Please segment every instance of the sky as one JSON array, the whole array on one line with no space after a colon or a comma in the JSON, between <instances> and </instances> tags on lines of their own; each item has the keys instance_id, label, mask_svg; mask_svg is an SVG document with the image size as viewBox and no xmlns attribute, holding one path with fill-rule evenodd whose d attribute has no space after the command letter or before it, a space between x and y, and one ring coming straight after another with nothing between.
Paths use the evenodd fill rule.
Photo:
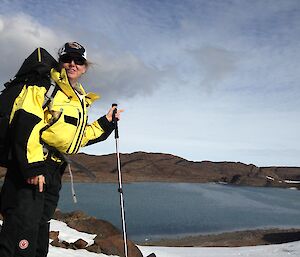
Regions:
<instances>
[{"instance_id":1,"label":"sky","mask_svg":"<svg viewBox=\"0 0 300 257\"><path fill-rule=\"evenodd\" d=\"M122 154L141 151L173 154L191 161L232 161L261 166L300 166L300 99L300 42L300 1L296 0L152 0L80 0L66 1L0 0L0 85L14 76L24 59L38 46L45 48L57 58L57 51L65 42L76 41L84 45L87 51L87 57L93 64L81 80L87 91L99 92L101 99L91 108L89 117L91 122L106 113L112 103L118 103L118 107L125 110L119 123L119 149ZM86 153L99 155L115 153L115 139L112 135L107 141L81 149Z\"/></svg>"}]
</instances>

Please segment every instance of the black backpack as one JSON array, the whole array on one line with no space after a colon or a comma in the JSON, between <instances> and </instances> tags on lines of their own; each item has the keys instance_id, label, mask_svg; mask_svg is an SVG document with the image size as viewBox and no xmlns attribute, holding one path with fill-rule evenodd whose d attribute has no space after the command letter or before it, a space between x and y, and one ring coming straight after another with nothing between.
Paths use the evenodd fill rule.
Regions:
<instances>
[{"instance_id":1,"label":"black backpack","mask_svg":"<svg viewBox=\"0 0 300 257\"><path fill-rule=\"evenodd\" d=\"M44 109L50 103L51 99L57 91L56 83L50 79L50 70L53 68L58 68L58 63L44 48L38 48L26 58L19 70L13 79L8 82L4 84L4 88L0 95L0 166L6 167L7 165L10 148L9 123L11 113L15 99L19 95L25 84L30 85L34 85L43 86L47 88L47 92L45 96L43 107Z\"/></svg>"}]
</instances>

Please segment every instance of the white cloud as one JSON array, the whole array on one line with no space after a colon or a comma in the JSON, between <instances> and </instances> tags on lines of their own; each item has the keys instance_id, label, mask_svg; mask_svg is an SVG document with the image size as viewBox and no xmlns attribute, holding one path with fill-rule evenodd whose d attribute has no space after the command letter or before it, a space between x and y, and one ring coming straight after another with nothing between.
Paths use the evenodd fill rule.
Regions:
<instances>
[{"instance_id":1,"label":"white cloud","mask_svg":"<svg viewBox=\"0 0 300 257\"><path fill-rule=\"evenodd\" d=\"M1 58L0 61L0 80L2 83L14 76L24 60L36 47L41 46L49 50L52 54L56 53L54 51L57 47L57 35L49 28L43 26L31 17L24 14L21 13L10 16L0 15L0 22L1 26L0 35L0 46L1 44L0 53Z\"/></svg>"},{"instance_id":2,"label":"white cloud","mask_svg":"<svg viewBox=\"0 0 300 257\"><path fill-rule=\"evenodd\" d=\"M94 89L104 95L108 97L112 95L117 95L121 98L131 97L138 94L150 94L155 88L159 86L159 81L163 75L160 71L153 67L147 66L143 61L133 54L129 52L114 51L114 55L110 55L113 49L100 50L93 54L93 46L90 50L87 45L87 49L90 54L90 58L94 64L90 70L90 74L84 80L92 87L87 86L88 90ZM36 47L41 46L45 48L56 58L56 51L63 43L67 41L68 36L67 32L64 38L60 38L54 29L41 25L38 21L27 15L19 13L13 16L0 15L0 41L1 47L0 52L1 58L0 63L2 68L0 72L0 78L3 83L12 77L16 73L22 62ZM100 85L99 89L97 85Z\"/></svg>"},{"instance_id":3,"label":"white cloud","mask_svg":"<svg viewBox=\"0 0 300 257\"><path fill-rule=\"evenodd\" d=\"M152 94L154 90L160 86L160 82L164 75L162 72L155 68L147 66L141 59L129 52L121 53L116 56L108 56L104 54L96 54L92 57L95 61L90 70L87 78L86 79L86 84L93 86L88 88L90 89L100 91L102 95L109 98L116 97L120 100L130 98L137 95L147 95Z\"/></svg>"}]
</instances>

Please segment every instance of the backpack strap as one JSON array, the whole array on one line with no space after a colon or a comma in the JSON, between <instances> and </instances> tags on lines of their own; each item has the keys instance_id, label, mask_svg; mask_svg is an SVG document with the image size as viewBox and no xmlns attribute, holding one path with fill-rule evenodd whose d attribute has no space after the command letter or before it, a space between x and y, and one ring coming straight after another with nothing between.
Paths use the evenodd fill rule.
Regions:
<instances>
[{"instance_id":1,"label":"backpack strap","mask_svg":"<svg viewBox=\"0 0 300 257\"><path fill-rule=\"evenodd\" d=\"M45 95L45 98L42 106L44 110L47 106L49 106L58 90L58 88L55 81L51 78L50 79L50 86Z\"/></svg>"}]
</instances>

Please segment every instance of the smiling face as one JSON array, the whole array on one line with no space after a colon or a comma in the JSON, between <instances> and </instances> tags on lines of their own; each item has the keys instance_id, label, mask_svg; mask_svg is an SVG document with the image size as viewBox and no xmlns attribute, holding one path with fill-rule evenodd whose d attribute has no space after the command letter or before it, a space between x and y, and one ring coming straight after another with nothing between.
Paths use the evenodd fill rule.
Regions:
<instances>
[{"instance_id":1,"label":"smiling face","mask_svg":"<svg viewBox=\"0 0 300 257\"><path fill-rule=\"evenodd\" d=\"M87 70L86 61L81 59L75 58L77 57L66 56L66 58L61 58L60 61L62 63L62 67L65 68L68 78L70 82L71 86L75 86L78 81L78 80L86 71Z\"/></svg>"}]
</instances>

